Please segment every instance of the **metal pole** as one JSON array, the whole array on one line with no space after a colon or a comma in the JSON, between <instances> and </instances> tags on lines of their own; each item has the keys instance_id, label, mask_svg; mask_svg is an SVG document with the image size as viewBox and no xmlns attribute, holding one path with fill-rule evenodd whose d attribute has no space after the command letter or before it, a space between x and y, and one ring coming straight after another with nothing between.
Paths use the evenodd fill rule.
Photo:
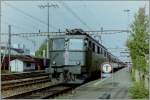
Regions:
<instances>
[{"instance_id":1,"label":"metal pole","mask_svg":"<svg viewBox=\"0 0 150 100\"><path fill-rule=\"evenodd\" d=\"M8 45L8 54L9 56L8 61L9 67L8 65L9 69L10 72L10 62L11 50L11 25L8 25L9 30L9 34Z\"/></svg>"},{"instance_id":2,"label":"metal pole","mask_svg":"<svg viewBox=\"0 0 150 100\"><path fill-rule=\"evenodd\" d=\"M102 43L102 37L103 31L103 27L101 27L101 31L100 40L101 45Z\"/></svg>"},{"instance_id":3,"label":"metal pole","mask_svg":"<svg viewBox=\"0 0 150 100\"><path fill-rule=\"evenodd\" d=\"M150 21L149 24L149 30L148 34L149 42L149 49L150 47ZM150 86L150 80L148 76L148 80L149 79L148 81L149 85L148 83L149 95L149 100L150 98L150 88L149 90ZM149 77L150 75L150 67L147 68L149 68L148 73L149 71L148 75ZM149 20L150 18L150 11L149 11ZM150 62L150 53L149 56L148 59L149 57L149 62ZM148 62L148 66L150 66L150 63L149 64ZM149 0L149 5L150 5L150 2ZM149 7L150 10L150 8L150 6ZM149 51L150 52L150 48Z\"/></svg>"},{"instance_id":4,"label":"metal pole","mask_svg":"<svg viewBox=\"0 0 150 100\"><path fill-rule=\"evenodd\" d=\"M47 21L48 19L48 35L47 39L48 37L47 42L47 58L49 58L49 2L47 5L48 11L47 9L48 13L47 11L48 14L47 19L48 17Z\"/></svg>"},{"instance_id":5,"label":"metal pole","mask_svg":"<svg viewBox=\"0 0 150 100\"><path fill-rule=\"evenodd\" d=\"M1 0L0 1L0 44L1 42L1 7L2 9L1 4ZM0 46L0 70L2 68L2 64L1 57L1 44ZM0 73L1 75L1 70Z\"/></svg>"},{"instance_id":6,"label":"metal pole","mask_svg":"<svg viewBox=\"0 0 150 100\"><path fill-rule=\"evenodd\" d=\"M47 6L48 10L47 8L48 13L47 11L48 15L48 33L47 46L47 58L49 58L49 69L50 75L49 76L51 80L52 76L52 74L51 71L52 73L51 68L51 60L50 53L49 49L50 51L49 45L50 47L49 41L50 43L49 32L49 8L50 6L48 2Z\"/></svg>"},{"instance_id":7,"label":"metal pole","mask_svg":"<svg viewBox=\"0 0 150 100\"><path fill-rule=\"evenodd\" d=\"M114 69L112 67L112 89L114 86Z\"/></svg>"},{"instance_id":8,"label":"metal pole","mask_svg":"<svg viewBox=\"0 0 150 100\"><path fill-rule=\"evenodd\" d=\"M129 15L130 9L127 9L123 11L127 13L127 30L129 30L129 21L130 23L129 19ZM129 32L127 32L127 38L129 36Z\"/></svg>"}]
</instances>

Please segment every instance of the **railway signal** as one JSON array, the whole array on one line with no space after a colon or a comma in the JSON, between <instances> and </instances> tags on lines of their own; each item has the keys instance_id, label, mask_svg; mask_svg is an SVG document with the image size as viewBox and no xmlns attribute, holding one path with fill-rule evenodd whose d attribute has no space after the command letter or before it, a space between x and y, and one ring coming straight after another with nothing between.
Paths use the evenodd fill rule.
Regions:
<instances>
[{"instance_id":1,"label":"railway signal","mask_svg":"<svg viewBox=\"0 0 150 100\"><path fill-rule=\"evenodd\" d=\"M104 64L103 63L102 70L105 74L106 73L110 73L112 70L112 66L108 63Z\"/></svg>"},{"instance_id":2,"label":"railway signal","mask_svg":"<svg viewBox=\"0 0 150 100\"><path fill-rule=\"evenodd\" d=\"M101 66L101 78L110 77L111 75L111 73L113 69L112 70L112 65L108 62L104 62Z\"/></svg>"}]
</instances>

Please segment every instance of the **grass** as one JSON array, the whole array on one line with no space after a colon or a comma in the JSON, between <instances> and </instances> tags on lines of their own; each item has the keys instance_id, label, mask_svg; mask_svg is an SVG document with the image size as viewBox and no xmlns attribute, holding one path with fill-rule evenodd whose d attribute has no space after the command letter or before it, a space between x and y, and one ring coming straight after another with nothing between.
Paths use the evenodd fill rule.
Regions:
<instances>
[{"instance_id":1,"label":"grass","mask_svg":"<svg viewBox=\"0 0 150 100\"><path fill-rule=\"evenodd\" d=\"M134 80L133 85L129 90L129 96L133 99L148 99L149 94L149 90L147 89L143 86L143 82L137 81L135 81Z\"/></svg>"}]
</instances>

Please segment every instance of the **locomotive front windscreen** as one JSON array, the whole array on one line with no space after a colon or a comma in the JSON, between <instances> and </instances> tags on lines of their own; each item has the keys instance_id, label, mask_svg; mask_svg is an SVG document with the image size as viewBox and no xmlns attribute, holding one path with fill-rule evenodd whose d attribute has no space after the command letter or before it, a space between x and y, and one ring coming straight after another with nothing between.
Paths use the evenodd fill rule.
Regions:
<instances>
[{"instance_id":1,"label":"locomotive front windscreen","mask_svg":"<svg viewBox=\"0 0 150 100\"><path fill-rule=\"evenodd\" d=\"M53 42L53 50L64 50L65 40L63 39L54 39Z\"/></svg>"},{"instance_id":2,"label":"locomotive front windscreen","mask_svg":"<svg viewBox=\"0 0 150 100\"><path fill-rule=\"evenodd\" d=\"M83 43L84 45L83 39L70 39L69 44L69 50L83 50Z\"/></svg>"}]
</instances>

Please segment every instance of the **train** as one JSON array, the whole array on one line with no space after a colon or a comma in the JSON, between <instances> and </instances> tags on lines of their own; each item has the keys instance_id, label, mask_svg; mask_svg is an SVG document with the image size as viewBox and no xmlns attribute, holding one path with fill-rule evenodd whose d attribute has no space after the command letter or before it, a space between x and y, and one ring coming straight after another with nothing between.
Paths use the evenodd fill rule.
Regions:
<instances>
[{"instance_id":1,"label":"train","mask_svg":"<svg viewBox=\"0 0 150 100\"><path fill-rule=\"evenodd\" d=\"M81 29L73 29L71 30L67 30L65 34L61 35L55 35L50 37L50 43L49 48L50 60L51 72L54 78L60 79L65 83L73 83L78 82L82 83L90 80L95 79L101 76L101 67L99 66L105 62L110 62L113 67L113 69L117 69L122 68L126 66L126 64L120 60L108 51L107 48L100 43L87 33Z\"/></svg>"}]
</instances>

